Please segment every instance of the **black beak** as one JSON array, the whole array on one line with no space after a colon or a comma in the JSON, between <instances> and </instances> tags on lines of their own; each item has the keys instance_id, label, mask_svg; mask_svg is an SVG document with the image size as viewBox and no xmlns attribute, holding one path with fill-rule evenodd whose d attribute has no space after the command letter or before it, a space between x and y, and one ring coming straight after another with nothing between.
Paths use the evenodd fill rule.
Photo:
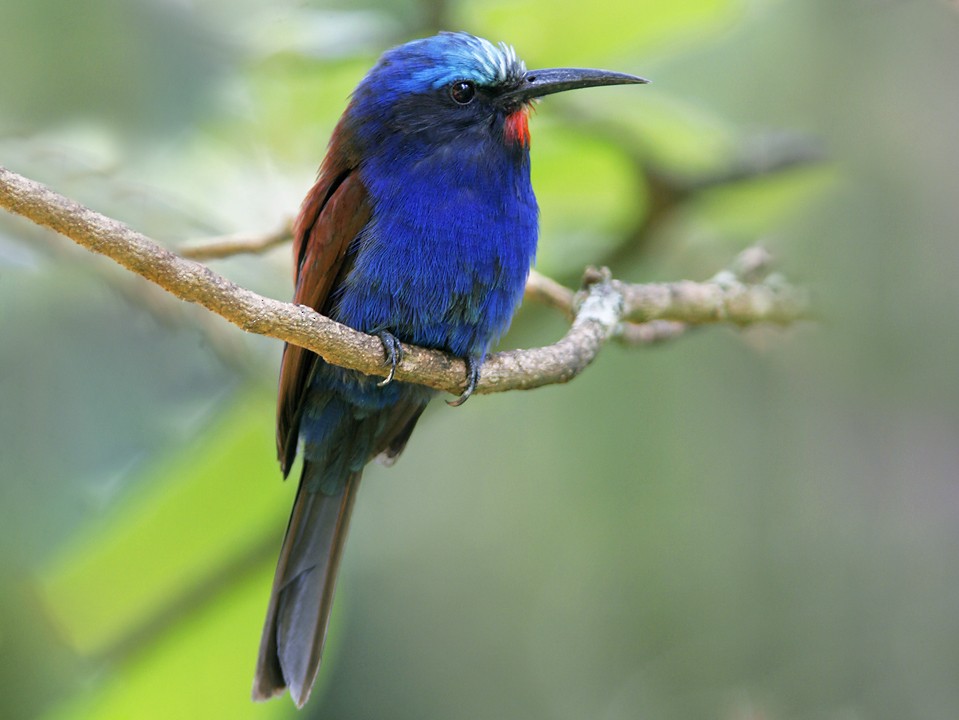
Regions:
<instances>
[{"instance_id":1,"label":"black beak","mask_svg":"<svg viewBox=\"0 0 959 720\"><path fill-rule=\"evenodd\" d=\"M519 86L503 93L498 97L499 101L507 105L517 105L542 96L574 89L597 86L629 84L645 84L649 82L647 79L629 74L603 70L574 68L553 68L527 71Z\"/></svg>"}]
</instances>

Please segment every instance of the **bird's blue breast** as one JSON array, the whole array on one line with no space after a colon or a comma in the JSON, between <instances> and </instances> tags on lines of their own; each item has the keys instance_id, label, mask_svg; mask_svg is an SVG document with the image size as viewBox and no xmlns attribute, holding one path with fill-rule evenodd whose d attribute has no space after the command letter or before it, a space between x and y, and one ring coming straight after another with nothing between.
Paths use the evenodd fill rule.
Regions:
<instances>
[{"instance_id":1,"label":"bird's blue breast","mask_svg":"<svg viewBox=\"0 0 959 720\"><path fill-rule=\"evenodd\" d=\"M371 195L373 211L370 223L352 247L352 267L337 292L333 315L337 320L367 332L389 331L404 341L418 345L443 349L457 356L482 356L508 325L521 299L536 245L538 212L529 177L529 159L525 149L508 148L497 138L475 144L474 136L434 147L393 149L386 147L360 165L361 177Z\"/></svg>"},{"instance_id":2,"label":"bird's blue breast","mask_svg":"<svg viewBox=\"0 0 959 720\"><path fill-rule=\"evenodd\" d=\"M370 220L351 244L326 309L332 318L367 333L389 332L402 341L481 361L494 341L506 330L521 300L537 241L538 211L530 183L528 150L525 143L513 142L505 131L505 111L489 99L490 87L516 81L524 69L511 50L460 34L412 43L386 54L358 87L337 131L334 147L348 155L349 165L368 193ZM404 430L390 425L410 409L425 406L434 391L399 381L380 387L377 379L318 361L309 382L300 429L307 459L324 466L333 483L342 483L349 471L358 471L390 435ZM461 77L480 86L475 102L464 106L453 99L445 85Z\"/></svg>"}]
</instances>

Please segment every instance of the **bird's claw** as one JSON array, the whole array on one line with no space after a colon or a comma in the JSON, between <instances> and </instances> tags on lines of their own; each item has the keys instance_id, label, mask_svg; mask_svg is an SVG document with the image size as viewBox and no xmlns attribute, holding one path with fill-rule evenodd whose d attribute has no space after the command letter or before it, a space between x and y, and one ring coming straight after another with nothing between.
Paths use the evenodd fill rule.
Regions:
<instances>
[{"instance_id":1,"label":"bird's claw","mask_svg":"<svg viewBox=\"0 0 959 720\"><path fill-rule=\"evenodd\" d=\"M468 384L465 390L459 397L454 400L448 400L447 404L452 407L457 407L462 405L473 393L477 386L480 376L482 361L472 356L467 356L465 360L467 367Z\"/></svg>"},{"instance_id":2,"label":"bird's claw","mask_svg":"<svg viewBox=\"0 0 959 720\"><path fill-rule=\"evenodd\" d=\"M388 375L381 381L377 383L377 387L384 387L393 381L398 364L403 360L403 352L401 344L397 338L388 331L382 331L376 334L380 339L382 343L387 362L390 364L390 370Z\"/></svg>"}]
</instances>

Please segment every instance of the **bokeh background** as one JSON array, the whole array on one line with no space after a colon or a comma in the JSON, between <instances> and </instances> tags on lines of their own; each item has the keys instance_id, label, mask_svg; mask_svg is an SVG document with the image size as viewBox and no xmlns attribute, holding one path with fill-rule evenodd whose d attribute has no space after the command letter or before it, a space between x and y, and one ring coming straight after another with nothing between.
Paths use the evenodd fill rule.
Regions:
<instances>
[{"instance_id":1,"label":"bokeh background","mask_svg":"<svg viewBox=\"0 0 959 720\"><path fill-rule=\"evenodd\" d=\"M529 66L588 65L636 72L654 79L650 87L591 90L547 99L532 120L534 180L543 210L539 269L573 286L586 263L604 263L625 280L706 279L756 241L775 253L779 271L813 291L821 320L799 328L703 329L652 349L610 346L585 374L569 385L472 399L464 408L431 407L398 466L368 469L343 563L325 664L310 706L298 716L287 699L255 706L248 699L262 616L295 483L280 483L271 425L280 343L251 336L18 219L0 219L0 717L54 720L132 718L550 718L930 720L959 717L959 201L959 6L933 0L599 0L370 1L6 0L0 10L0 161L172 246L226 234L272 233L291 217L312 178L349 91L383 48L442 28L462 29L514 44ZM281 299L291 296L289 249L214 262L215 269L252 289ZM529 347L558 339L565 323L543 308L523 308L505 344ZM650 224L662 178L685 191Z\"/></svg>"}]
</instances>

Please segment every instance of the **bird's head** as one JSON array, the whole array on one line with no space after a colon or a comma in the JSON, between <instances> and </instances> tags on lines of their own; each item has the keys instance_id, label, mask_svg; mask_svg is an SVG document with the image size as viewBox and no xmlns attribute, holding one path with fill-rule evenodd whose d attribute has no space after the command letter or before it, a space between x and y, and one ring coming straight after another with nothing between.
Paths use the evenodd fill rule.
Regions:
<instances>
[{"instance_id":1,"label":"bird's head","mask_svg":"<svg viewBox=\"0 0 959 720\"><path fill-rule=\"evenodd\" d=\"M530 103L538 97L571 89L602 85L646 83L645 79L629 74L590 69L562 68L528 71L511 46L501 43L497 45L468 33L445 33L407 43L385 53L356 89L349 112L357 130L366 141L374 144L391 138L416 136L435 145L452 138L493 139L515 148L527 149L529 142L527 119Z\"/></svg>"}]
</instances>

